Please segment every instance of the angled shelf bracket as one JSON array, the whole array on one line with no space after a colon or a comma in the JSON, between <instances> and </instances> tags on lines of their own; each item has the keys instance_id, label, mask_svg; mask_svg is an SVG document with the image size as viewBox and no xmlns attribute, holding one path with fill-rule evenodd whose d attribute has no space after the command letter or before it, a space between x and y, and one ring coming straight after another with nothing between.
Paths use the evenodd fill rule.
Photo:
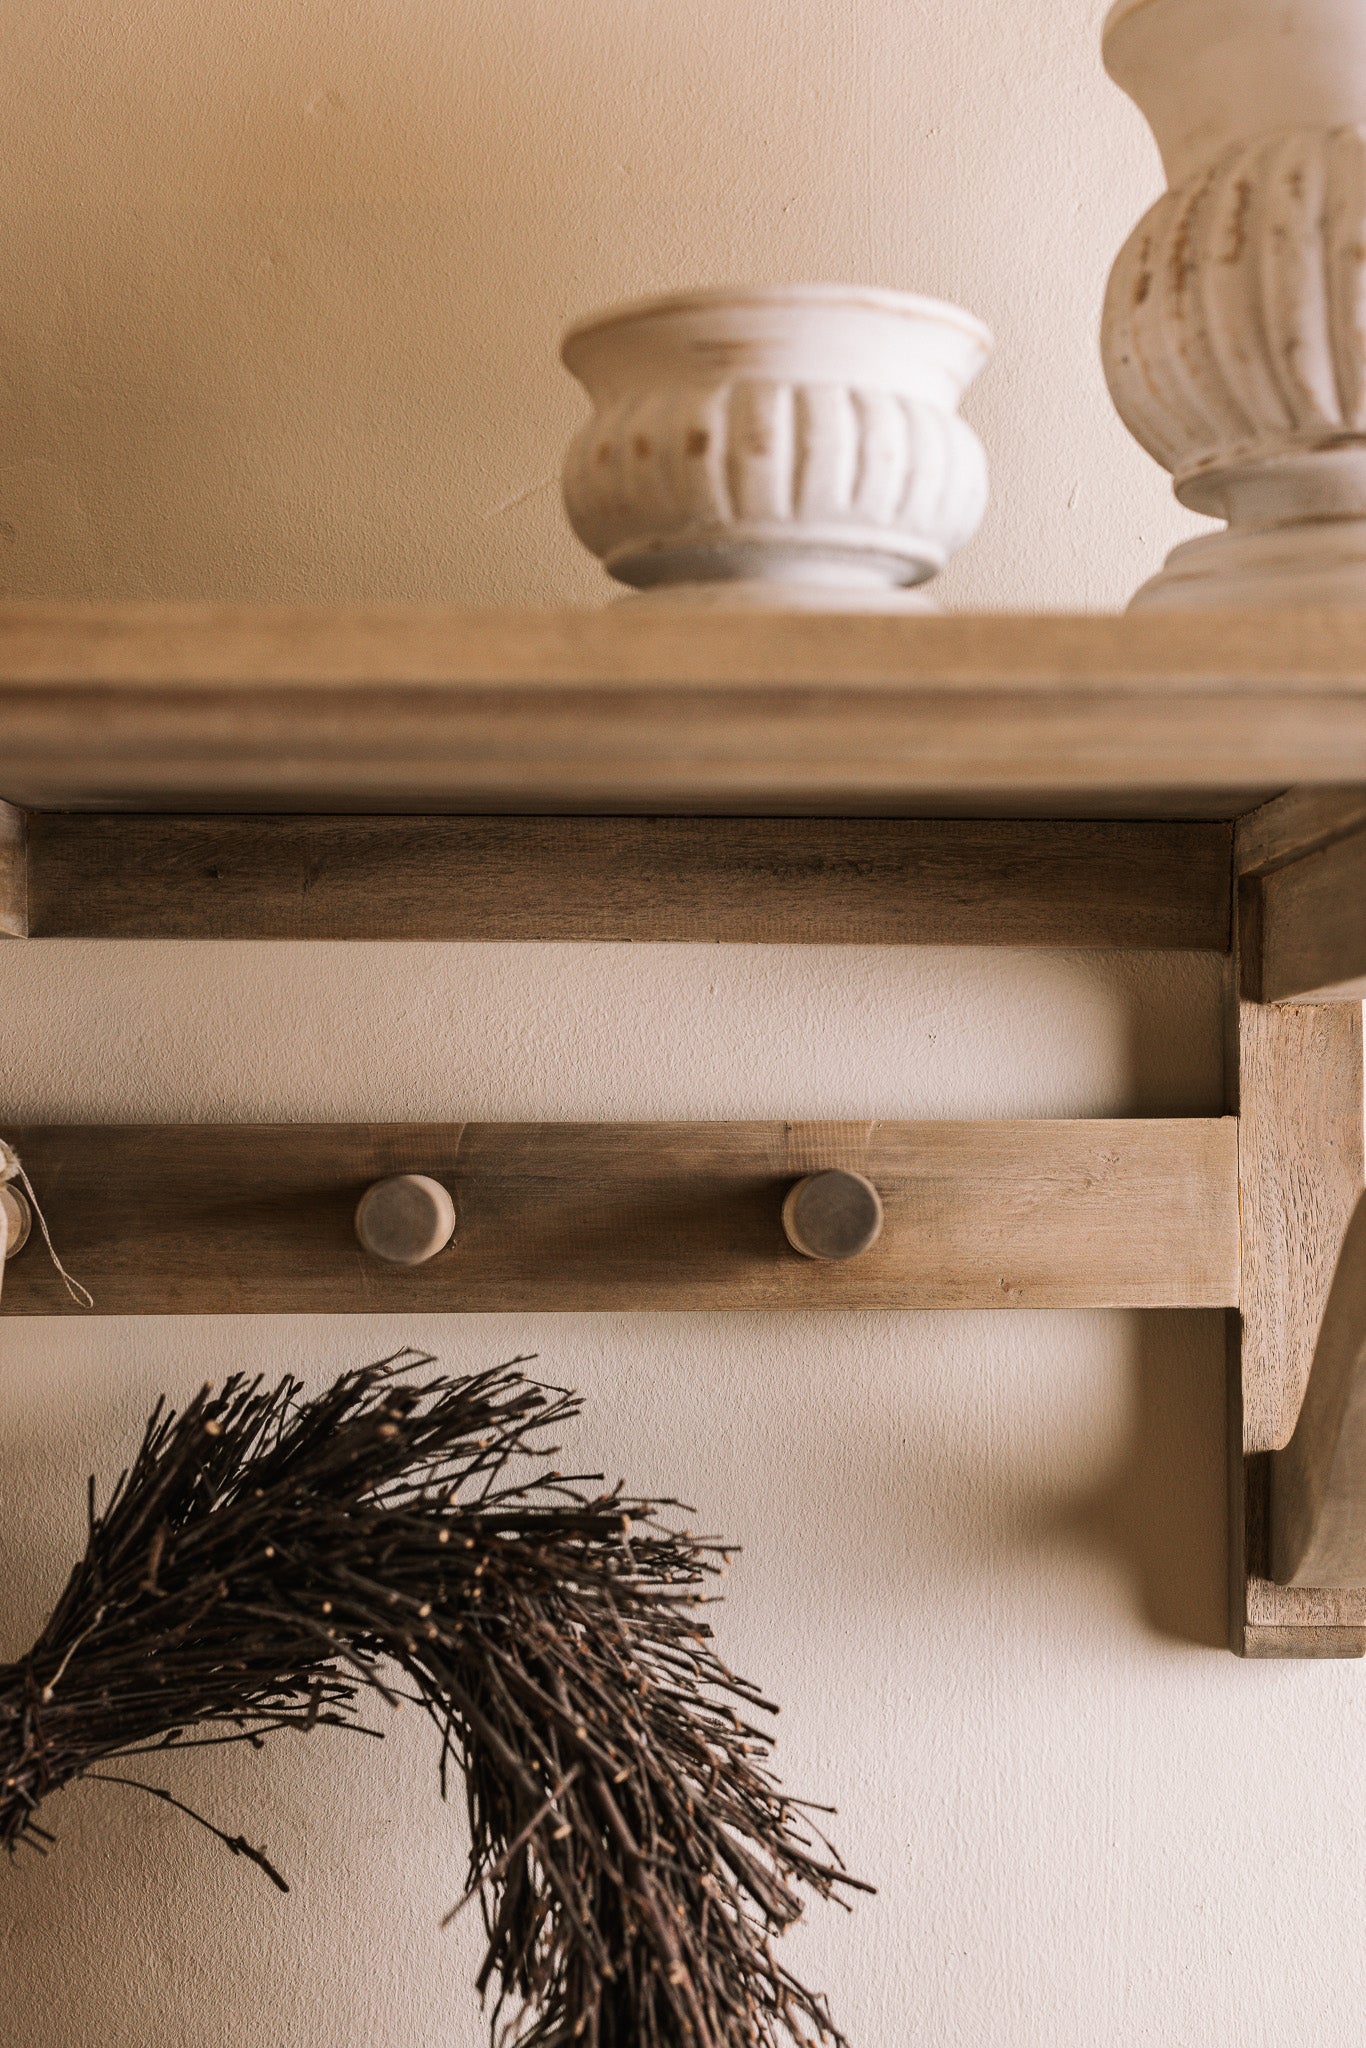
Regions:
<instances>
[{"instance_id":1,"label":"angled shelf bracket","mask_svg":"<svg viewBox=\"0 0 1366 2048\"><path fill-rule=\"evenodd\" d=\"M1237 936L1230 1015L1240 1139L1241 1309L1230 1350L1230 1546L1233 1647L1253 1656L1358 1656L1366 1653L1366 1548L1359 1576L1326 1575L1317 1562L1328 1535L1319 1513L1328 1497L1340 1503L1349 1446L1337 1410L1353 1339L1353 1277L1361 1257L1361 1224L1350 1230L1365 1186L1362 996L1366 989L1366 894L1344 881L1350 863L1366 854L1366 790L1324 788L1291 792L1240 821L1236 834Z\"/></svg>"},{"instance_id":2,"label":"angled shelf bracket","mask_svg":"<svg viewBox=\"0 0 1366 2048\"><path fill-rule=\"evenodd\" d=\"M1295 1430L1288 1444L1269 1455L1269 1570L1278 1587L1325 1589L1344 1594L1366 1587L1366 1195L1358 1204L1340 1253Z\"/></svg>"}]
</instances>

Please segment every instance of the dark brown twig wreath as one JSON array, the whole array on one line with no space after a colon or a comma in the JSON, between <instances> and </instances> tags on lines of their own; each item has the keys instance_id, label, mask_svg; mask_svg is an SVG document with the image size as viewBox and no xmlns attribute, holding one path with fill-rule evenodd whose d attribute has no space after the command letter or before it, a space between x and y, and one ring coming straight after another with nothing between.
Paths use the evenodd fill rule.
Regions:
<instances>
[{"instance_id":1,"label":"dark brown twig wreath","mask_svg":"<svg viewBox=\"0 0 1366 2048\"><path fill-rule=\"evenodd\" d=\"M134 1463L99 1516L91 1482L88 1545L40 1639L20 1662L0 1668L0 1843L43 1848L53 1839L36 1818L45 1795L84 1776L137 1785L192 1813L167 1791L98 1767L130 1758L323 1726L355 1727L363 1693L402 1697L390 1675L396 1666L440 1731L443 1796L454 1764L463 1771L472 1843L466 1896L481 1901L488 1941L477 1989L494 1992L491 2026L537 2048L770 2048L782 2038L842 2043L823 2002L776 1961L771 1942L801 1914L800 1886L826 1897L853 1881L766 1769L771 1740L751 1716L773 1709L719 1661L699 1609L728 1552L660 1519L677 1505L588 1490L596 1475L516 1474L522 1458L555 1454L542 1438L579 1412L576 1397L528 1379L512 1364L474 1377L409 1379L435 1361L406 1352L346 1376L312 1400L292 1378L273 1386L239 1375L175 1413L158 1404ZM263 1851L207 1822L218 1839L288 1889Z\"/></svg>"}]
</instances>

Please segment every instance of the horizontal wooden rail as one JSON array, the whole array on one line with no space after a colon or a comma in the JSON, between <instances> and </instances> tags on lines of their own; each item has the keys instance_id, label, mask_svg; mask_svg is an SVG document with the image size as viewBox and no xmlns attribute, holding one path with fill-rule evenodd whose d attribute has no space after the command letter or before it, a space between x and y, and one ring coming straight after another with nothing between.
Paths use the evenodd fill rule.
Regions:
<instances>
[{"instance_id":1,"label":"horizontal wooden rail","mask_svg":"<svg viewBox=\"0 0 1366 2048\"><path fill-rule=\"evenodd\" d=\"M64 1261L104 1313L548 1310L1227 1306L1238 1298L1236 1125L1234 1119L1014 1122L79 1127L12 1129ZM876 1244L845 1264L824 1264L793 1253L782 1232L781 1201L796 1177L832 1165L866 1174L881 1194L886 1219ZM352 1230L355 1201L376 1177L407 1172L431 1175L453 1195L459 1222L452 1247L412 1270L389 1266L362 1251ZM0 1314L61 1314L75 1311L36 1234L7 1269Z\"/></svg>"},{"instance_id":2,"label":"horizontal wooden rail","mask_svg":"<svg viewBox=\"0 0 1366 2048\"><path fill-rule=\"evenodd\" d=\"M12 921L35 937L485 940L630 940L1143 947L1225 951L1231 939L1231 827L1214 823L1022 822L696 818L200 816L36 813L27 820L27 881L12 867Z\"/></svg>"}]
</instances>

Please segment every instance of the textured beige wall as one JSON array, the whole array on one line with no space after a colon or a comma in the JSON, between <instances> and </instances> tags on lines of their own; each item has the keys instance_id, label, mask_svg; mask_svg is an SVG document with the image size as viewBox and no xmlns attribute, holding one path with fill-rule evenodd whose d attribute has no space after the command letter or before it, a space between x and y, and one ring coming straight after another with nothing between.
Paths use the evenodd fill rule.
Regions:
<instances>
[{"instance_id":1,"label":"textured beige wall","mask_svg":"<svg viewBox=\"0 0 1366 2048\"><path fill-rule=\"evenodd\" d=\"M577 401L553 354L565 318L625 292L723 278L852 277L958 296L995 326L1001 354L970 403L994 465L990 522L945 585L955 604L1117 604L1189 525L1108 411L1093 342L1107 260L1159 181L1139 119L1102 78L1092 0L567 0L82 4L11 8L4 45L0 586L16 593L591 600L601 587L562 530L552 477ZM792 1783L839 1800L841 1843L881 1892L851 1918L821 1912L793 1944L861 2048L1356 2043L1366 1978L1361 1919L1366 1692L1354 1667L1241 1667L1220 1650L1220 1332L1213 1317L938 1316L7 1322L0 1335L0 1657L20 1647L55 1592L79 1530L84 1473L112 1477L151 1398L244 1363L324 1375L408 1338L471 1366L528 1347L588 1397L582 1448L639 1486L678 1490L746 1546L721 1620L730 1652L785 1701L780 1758ZM1221 1092L1212 963L1034 954L699 948L44 946L0 951L0 1099L12 1117L1088 1114L1213 1109ZM184 1760L181 1789L273 1852L296 1882L287 1901L152 1802L90 1786L53 1806L62 1841L50 1862L0 1869L0 2043L10 2048L396 2048L477 2041L469 1930L441 1938L435 1922L459 1884L459 1820L436 1807L426 1732L405 1721L382 1751L334 1738L255 1759Z\"/></svg>"},{"instance_id":2,"label":"textured beige wall","mask_svg":"<svg viewBox=\"0 0 1366 2048\"><path fill-rule=\"evenodd\" d=\"M989 320L1000 354L969 404L992 461L996 499L985 531L944 587L947 601L975 606L1118 604L1191 521L1108 409L1095 345L1108 262L1161 182L1147 130L1100 70L1096 0L476 0L33 0L7 9L0 90L5 159L1 301L0 591L63 594L445 598L518 603L593 597L599 578L563 528L554 479L580 401L555 352L566 319L623 296L693 282L809 278L875 282L956 298Z\"/></svg>"}]
</instances>

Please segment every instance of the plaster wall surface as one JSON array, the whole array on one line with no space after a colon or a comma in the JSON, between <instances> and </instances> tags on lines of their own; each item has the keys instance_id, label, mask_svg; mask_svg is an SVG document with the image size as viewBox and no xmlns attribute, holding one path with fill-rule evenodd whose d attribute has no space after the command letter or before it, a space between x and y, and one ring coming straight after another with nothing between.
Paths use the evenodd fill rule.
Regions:
<instances>
[{"instance_id":1,"label":"plaster wall surface","mask_svg":"<svg viewBox=\"0 0 1366 2048\"><path fill-rule=\"evenodd\" d=\"M0 591L25 595L598 602L604 586L563 530L553 479L579 404L553 353L565 319L636 291L728 279L854 278L956 297L993 324L1000 354L967 407L991 454L995 497L983 534L943 582L956 606L1116 606L1192 528L1106 402L1094 338L1107 263L1161 181L1142 123L1100 72L1093 0L578 0L277 0L86 1L9 10L0 79L5 265L0 276ZM54 1598L80 1531L85 1473L113 1480L149 1403L240 1365L326 1376L408 1340L470 1367L527 1349L584 1394L583 1459L694 1502L700 1523L743 1541L720 1624L728 1653L784 1701L778 1760L793 1787L837 1802L840 1846L880 1892L851 1916L819 1910L789 1943L860 2048L1352 2045L1366 1993L1366 1691L1357 1666L1241 1666L1222 1650L1221 1324L1214 1316L998 1315L88 1320L0 1325L0 1658L19 1651ZM775 948L43 945L0 951L0 1101L13 1119L1205 1114L1222 1100L1216 964L1186 957ZM382 1747L338 1738L180 1763L177 1788L287 1867L288 1900L152 1801L91 1785L53 1802L54 1856L0 1870L0 2044L8 2048L399 2048L483 2038L470 1988L476 1930L436 1931L461 1882L460 1816L437 1805L428 1732L401 1716Z\"/></svg>"}]
</instances>

